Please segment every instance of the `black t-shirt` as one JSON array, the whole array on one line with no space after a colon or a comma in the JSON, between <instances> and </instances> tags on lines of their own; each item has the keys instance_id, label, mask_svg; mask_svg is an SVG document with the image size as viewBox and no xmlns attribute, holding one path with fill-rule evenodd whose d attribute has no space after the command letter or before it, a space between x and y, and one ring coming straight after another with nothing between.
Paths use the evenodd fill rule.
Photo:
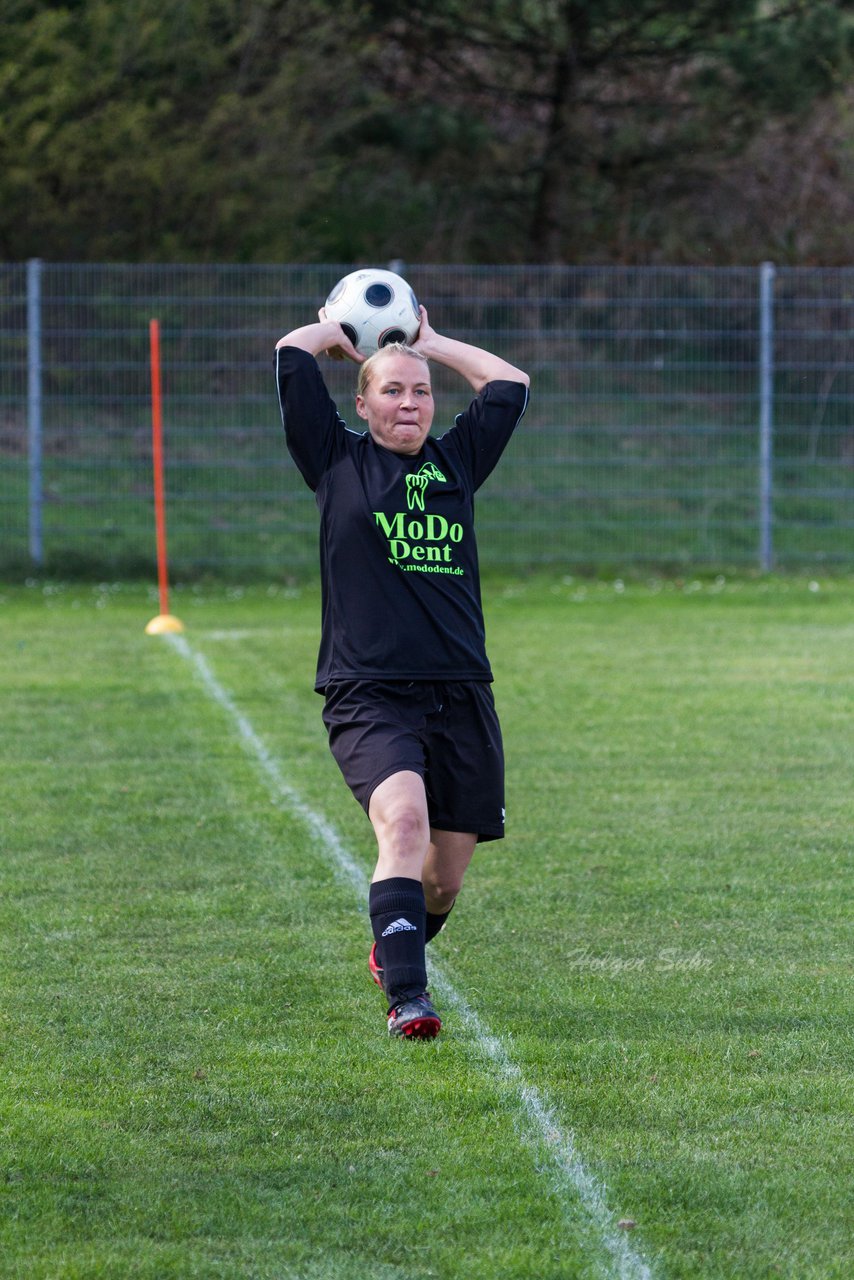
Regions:
<instances>
[{"instance_id":1,"label":"black t-shirt","mask_svg":"<svg viewBox=\"0 0 854 1280\"><path fill-rule=\"evenodd\" d=\"M474 493L493 470L527 405L527 387L519 382L495 381L488 384L444 436L427 438L418 456L399 455L375 443L370 433L348 430L327 390L315 358L296 347L282 347L275 353L279 396L289 452L316 498L321 518L322 632L315 688L322 693L328 683L350 679L492 680L485 648L474 519Z\"/></svg>"}]
</instances>

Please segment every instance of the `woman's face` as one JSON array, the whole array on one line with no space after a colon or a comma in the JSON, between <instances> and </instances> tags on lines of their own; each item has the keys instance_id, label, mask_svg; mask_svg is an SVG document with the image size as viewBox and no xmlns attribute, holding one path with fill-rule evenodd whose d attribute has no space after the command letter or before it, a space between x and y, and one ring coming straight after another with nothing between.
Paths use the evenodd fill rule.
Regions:
<instances>
[{"instance_id":1,"label":"woman's face","mask_svg":"<svg viewBox=\"0 0 854 1280\"><path fill-rule=\"evenodd\" d=\"M428 366L421 359L407 355L391 354L386 358L377 361L371 379L363 395L356 395L356 412L366 421L374 441L392 452L413 456L420 451L430 430L434 412L434 406Z\"/></svg>"}]
</instances>

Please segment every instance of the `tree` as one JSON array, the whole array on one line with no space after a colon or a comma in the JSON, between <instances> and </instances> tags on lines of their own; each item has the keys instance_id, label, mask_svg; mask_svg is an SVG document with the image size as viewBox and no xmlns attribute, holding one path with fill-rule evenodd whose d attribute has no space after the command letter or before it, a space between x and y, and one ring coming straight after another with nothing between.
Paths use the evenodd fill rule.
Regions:
<instances>
[{"instance_id":1,"label":"tree","mask_svg":"<svg viewBox=\"0 0 854 1280\"><path fill-rule=\"evenodd\" d=\"M226 0L138 0L132 5L115 5L112 0L68 0L64 6L20 0L0 34L0 254L13 260L35 255L76 260L258 260L268 255L297 259L329 250L311 223L330 219L341 169L331 97L347 98L350 84L358 86L358 17L350 18L346 5L317 0L254 0L242 5Z\"/></svg>"},{"instance_id":2,"label":"tree","mask_svg":"<svg viewBox=\"0 0 854 1280\"><path fill-rule=\"evenodd\" d=\"M548 262L686 260L730 261L800 252L845 254L838 213L854 198L852 167L844 165L843 88L851 67L854 0L557 0L431 0L431 4L395 7L372 0L64 0L8 0L0 38L0 256L98 260L352 261L365 260ZM822 125L822 199L795 201L778 159L802 154L801 138L815 137ZM753 174L768 174L781 209L776 220L764 222ZM790 233L799 210L809 210L811 236Z\"/></svg>"},{"instance_id":3,"label":"tree","mask_svg":"<svg viewBox=\"0 0 854 1280\"><path fill-rule=\"evenodd\" d=\"M471 164L486 219L494 226L508 221L506 204L515 205L520 235L516 248L501 256L572 262L594 251L605 257L636 256L645 221L657 222L661 200L673 205L700 183L713 182L717 164L743 152L770 117L802 118L813 104L846 84L854 43L851 5L844 0L760 4L758 0L632 0L493 0L476 8L457 0L435 0L431 5L399 10L385 28L394 48L385 82L390 93L412 110L425 97L471 119L490 122L483 165Z\"/></svg>"}]
</instances>

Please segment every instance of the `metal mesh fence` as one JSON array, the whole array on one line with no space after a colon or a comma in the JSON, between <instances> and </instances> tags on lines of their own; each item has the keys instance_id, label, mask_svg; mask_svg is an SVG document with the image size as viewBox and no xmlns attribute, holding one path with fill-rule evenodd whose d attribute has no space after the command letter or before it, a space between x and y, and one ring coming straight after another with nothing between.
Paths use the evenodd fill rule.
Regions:
<instances>
[{"instance_id":1,"label":"metal mesh fence","mask_svg":"<svg viewBox=\"0 0 854 1280\"><path fill-rule=\"evenodd\" d=\"M763 299L760 269L410 267L404 269L436 328L502 354L532 374L532 405L499 467L480 493L478 521L483 564L506 568L552 563L576 568L853 565L854 554L854 270L766 269ZM162 344L168 535L172 576L285 577L314 569L318 521L312 498L286 454L272 376L272 348L282 332L308 321L346 266L89 266L35 263L0 267L0 532L5 572L41 565L52 572L150 573L154 559L148 323L159 318ZM444 429L467 400L464 385L436 368L437 429ZM344 417L353 422L354 366L323 362L328 381Z\"/></svg>"}]
</instances>

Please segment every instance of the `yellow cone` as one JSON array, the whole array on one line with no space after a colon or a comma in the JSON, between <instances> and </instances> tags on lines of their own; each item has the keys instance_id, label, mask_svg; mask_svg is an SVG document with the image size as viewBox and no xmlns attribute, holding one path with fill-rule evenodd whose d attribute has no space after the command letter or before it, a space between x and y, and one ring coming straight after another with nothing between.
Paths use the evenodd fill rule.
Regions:
<instances>
[{"instance_id":1,"label":"yellow cone","mask_svg":"<svg viewBox=\"0 0 854 1280\"><path fill-rule=\"evenodd\" d=\"M174 616L169 614L160 614L147 623L145 630L146 634L151 635L156 635L172 633L181 633L185 630L182 622Z\"/></svg>"}]
</instances>

